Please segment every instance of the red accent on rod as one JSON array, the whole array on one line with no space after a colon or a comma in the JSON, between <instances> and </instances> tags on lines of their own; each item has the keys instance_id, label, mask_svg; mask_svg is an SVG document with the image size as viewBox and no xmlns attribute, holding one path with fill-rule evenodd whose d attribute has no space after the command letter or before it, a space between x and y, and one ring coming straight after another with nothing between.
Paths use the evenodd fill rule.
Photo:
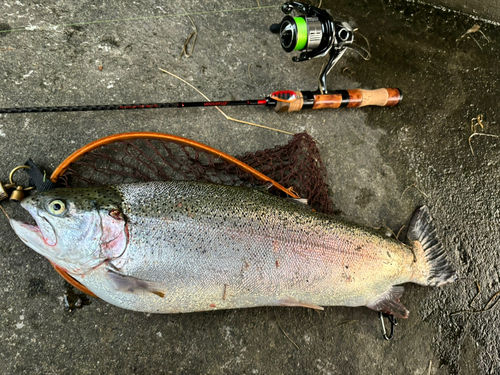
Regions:
<instances>
[{"instance_id":1,"label":"red accent on rod","mask_svg":"<svg viewBox=\"0 0 500 375\"><path fill-rule=\"evenodd\" d=\"M267 100L265 99L261 100L258 100L258 105L263 105L267 104Z\"/></svg>"},{"instance_id":2,"label":"red accent on rod","mask_svg":"<svg viewBox=\"0 0 500 375\"><path fill-rule=\"evenodd\" d=\"M204 106L223 106L227 105L228 102L227 101L225 102L208 102L204 103Z\"/></svg>"}]
</instances>

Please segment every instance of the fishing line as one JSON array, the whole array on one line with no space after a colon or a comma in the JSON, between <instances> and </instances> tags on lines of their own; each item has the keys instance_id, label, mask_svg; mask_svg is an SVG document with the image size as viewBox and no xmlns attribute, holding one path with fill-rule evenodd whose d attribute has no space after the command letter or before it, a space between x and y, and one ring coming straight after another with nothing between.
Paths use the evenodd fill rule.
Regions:
<instances>
[{"instance_id":1,"label":"fishing line","mask_svg":"<svg viewBox=\"0 0 500 375\"><path fill-rule=\"evenodd\" d=\"M72 23L49 26L25 26L27 27L8 30L0 30L0 34L5 33L10 33L24 31L33 31L37 30L42 31L53 31L58 28L72 26L82 26L96 24L102 24L118 22L137 21L143 20L156 19L191 16L196 15L205 15L223 13L258 10L274 8L278 8L278 5L271 5L269 6L262 6L246 8L231 9L211 11L207 11L190 13L182 13L178 14L154 16L140 17L107 20L83 22L79 23Z\"/></svg>"}]
</instances>

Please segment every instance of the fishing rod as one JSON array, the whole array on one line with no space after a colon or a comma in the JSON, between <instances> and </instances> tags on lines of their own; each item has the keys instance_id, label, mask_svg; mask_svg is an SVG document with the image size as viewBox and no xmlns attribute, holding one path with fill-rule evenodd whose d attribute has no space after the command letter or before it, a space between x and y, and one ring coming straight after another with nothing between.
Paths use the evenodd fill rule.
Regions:
<instances>
[{"instance_id":1,"label":"fishing rod","mask_svg":"<svg viewBox=\"0 0 500 375\"><path fill-rule=\"evenodd\" d=\"M331 15L325 10L297 2L286 2L281 9L286 15L280 23L271 25L270 31L280 35L280 44L285 52L300 51L300 55L292 58L295 63L329 55L329 60L320 74L318 91L300 91L286 90L273 92L268 97L261 99L227 101L183 102L131 104L70 106L0 108L0 113L60 112L149 109L154 108L173 108L243 106L253 105L274 107L277 113L298 111L302 109L315 109L349 107L378 106L395 106L402 100L401 90L394 88L383 88L372 90L355 89L349 90L337 90L329 93L326 84L326 77L348 48L354 49L361 55L368 52L353 44L354 38L354 29L346 22L334 21ZM290 15L293 11L298 14L294 17Z\"/></svg>"},{"instance_id":2,"label":"fishing rod","mask_svg":"<svg viewBox=\"0 0 500 375\"><path fill-rule=\"evenodd\" d=\"M314 109L348 107L379 106L393 106L401 102L402 96L400 89L390 88L383 88L375 90L365 90L359 89L335 91L329 94L323 94L307 91L295 91L287 90L274 92L264 99L243 100L235 101L178 102L164 103L130 104L104 105L66 106L36 107L0 108L0 114L13 113L56 112L94 111L117 110L131 110L161 108L180 108L224 106L238 106L253 105L273 107L277 113L297 111L304 109Z\"/></svg>"}]
</instances>

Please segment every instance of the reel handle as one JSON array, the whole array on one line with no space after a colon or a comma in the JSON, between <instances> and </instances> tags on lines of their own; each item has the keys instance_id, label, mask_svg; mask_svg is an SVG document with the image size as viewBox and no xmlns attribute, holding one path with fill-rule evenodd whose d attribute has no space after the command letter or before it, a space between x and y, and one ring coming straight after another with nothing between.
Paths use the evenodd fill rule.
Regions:
<instances>
[{"instance_id":1,"label":"reel handle","mask_svg":"<svg viewBox=\"0 0 500 375\"><path fill-rule=\"evenodd\" d=\"M296 111L307 108L314 109L349 107L380 106L395 106L402 100L403 96L400 89L394 88L381 88L373 90L356 89L348 90L340 90L327 94L323 94L307 92L295 92L295 99L291 101L276 101L275 111L280 113Z\"/></svg>"}]
</instances>

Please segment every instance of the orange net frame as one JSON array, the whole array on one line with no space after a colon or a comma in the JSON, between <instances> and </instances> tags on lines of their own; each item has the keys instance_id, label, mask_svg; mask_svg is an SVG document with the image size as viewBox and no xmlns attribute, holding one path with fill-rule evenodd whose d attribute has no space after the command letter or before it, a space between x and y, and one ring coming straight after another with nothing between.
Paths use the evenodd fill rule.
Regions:
<instances>
[{"instance_id":1,"label":"orange net frame","mask_svg":"<svg viewBox=\"0 0 500 375\"><path fill-rule=\"evenodd\" d=\"M270 186L270 192L277 195L295 198L306 198L309 205L318 211L329 214L333 214L333 206L328 195L328 186L326 182L326 170L322 162L315 141L306 133L299 133L286 145L234 157L203 144L184 138L161 133L137 132L119 134L103 138L89 144L76 151L58 166L51 176L52 181L66 187L85 187L147 181L194 180L236 186L256 187L260 185ZM78 289L90 295L95 295L53 263L57 272L67 281Z\"/></svg>"}]
</instances>

